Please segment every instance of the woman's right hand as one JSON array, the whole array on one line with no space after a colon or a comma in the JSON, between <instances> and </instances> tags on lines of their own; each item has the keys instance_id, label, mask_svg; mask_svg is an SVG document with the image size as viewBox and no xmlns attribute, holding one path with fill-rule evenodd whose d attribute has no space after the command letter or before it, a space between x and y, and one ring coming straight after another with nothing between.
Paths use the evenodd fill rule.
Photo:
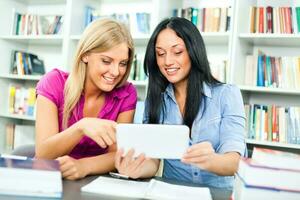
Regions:
<instances>
[{"instance_id":1,"label":"woman's right hand","mask_svg":"<svg viewBox=\"0 0 300 200\"><path fill-rule=\"evenodd\" d=\"M105 148L115 143L116 143L116 127L117 123L114 121L96 118L84 118L79 121L79 128L82 134L87 136L96 142L100 147Z\"/></svg>"},{"instance_id":2,"label":"woman's right hand","mask_svg":"<svg viewBox=\"0 0 300 200\"><path fill-rule=\"evenodd\" d=\"M115 166L119 173L123 175L125 175L131 178L135 179L139 178L143 176L144 172L143 168L147 160L147 159L144 154L140 154L139 156L135 158L133 157L134 153L134 150L132 149L128 151L124 157L123 156L124 152L123 149L119 149L116 154L115 157Z\"/></svg>"}]
</instances>

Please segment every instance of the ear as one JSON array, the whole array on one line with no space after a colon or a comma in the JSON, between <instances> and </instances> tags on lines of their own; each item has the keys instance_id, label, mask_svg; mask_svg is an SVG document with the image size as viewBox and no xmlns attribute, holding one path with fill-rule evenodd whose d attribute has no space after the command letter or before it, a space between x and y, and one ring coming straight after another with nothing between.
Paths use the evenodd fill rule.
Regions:
<instances>
[{"instance_id":1,"label":"ear","mask_svg":"<svg viewBox=\"0 0 300 200\"><path fill-rule=\"evenodd\" d=\"M84 55L86 56L83 56L81 60L85 63L88 63L88 55Z\"/></svg>"}]
</instances>

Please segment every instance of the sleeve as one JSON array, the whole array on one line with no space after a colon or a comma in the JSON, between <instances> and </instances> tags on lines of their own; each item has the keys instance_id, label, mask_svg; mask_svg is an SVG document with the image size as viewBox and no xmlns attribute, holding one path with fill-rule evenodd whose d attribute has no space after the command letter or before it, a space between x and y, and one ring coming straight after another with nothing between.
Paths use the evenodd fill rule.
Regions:
<instances>
[{"instance_id":1,"label":"sleeve","mask_svg":"<svg viewBox=\"0 0 300 200\"><path fill-rule=\"evenodd\" d=\"M127 88L127 91L129 94L125 99L123 104L121 108L120 107L120 112L123 112L135 109L136 108L137 100L137 92L135 87L130 83L129 84Z\"/></svg>"},{"instance_id":2,"label":"sleeve","mask_svg":"<svg viewBox=\"0 0 300 200\"><path fill-rule=\"evenodd\" d=\"M220 145L216 151L220 153L233 152L238 152L242 156L246 156L245 132L245 115L244 110L243 101L240 90L235 86L231 85L227 85L223 91L221 96L222 102L221 100L221 105L222 119L220 127Z\"/></svg>"},{"instance_id":3,"label":"sleeve","mask_svg":"<svg viewBox=\"0 0 300 200\"><path fill-rule=\"evenodd\" d=\"M63 94L64 82L61 75L57 69L54 69L43 76L41 79L37 84L36 89L36 93L37 95L41 95L45 97L51 101L57 106L59 106L60 102L61 97L62 99Z\"/></svg>"}]
</instances>

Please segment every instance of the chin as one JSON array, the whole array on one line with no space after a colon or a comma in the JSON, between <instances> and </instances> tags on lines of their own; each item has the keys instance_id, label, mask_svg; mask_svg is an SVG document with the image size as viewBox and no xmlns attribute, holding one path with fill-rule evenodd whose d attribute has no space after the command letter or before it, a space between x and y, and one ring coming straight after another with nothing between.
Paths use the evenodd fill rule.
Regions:
<instances>
[{"instance_id":1,"label":"chin","mask_svg":"<svg viewBox=\"0 0 300 200\"><path fill-rule=\"evenodd\" d=\"M113 90L116 86L117 85L102 85L97 87L99 88L99 89L104 92L109 92Z\"/></svg>"}]
</instances>

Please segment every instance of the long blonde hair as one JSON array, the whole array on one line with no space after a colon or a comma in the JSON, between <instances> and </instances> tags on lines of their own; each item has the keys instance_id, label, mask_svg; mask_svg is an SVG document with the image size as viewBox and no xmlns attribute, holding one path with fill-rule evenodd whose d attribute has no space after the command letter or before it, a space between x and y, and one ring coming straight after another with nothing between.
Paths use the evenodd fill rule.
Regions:
<instances>
[{"instance_id":1,"label":"long blonde hair","mask_svg":"<svg viewBox=\"0 0 300 200\"><path fill-rule=\"evenodd\" d=\"M134 54L134 50L133 41L131 36L127 28L122 24L110 19L102 19L100 20L96 20L89 25L85 30L78 44L73 65L70 73L65 85L64 90L64 99L63 120L62 124L64 129L68 127L68 121L70 117L72 112L79 100L81 95L84 88L85 79L87 70L87 64L82 61L83 56L90 52L103 52L108 50L115 46L124 42L127 43L129 50L129 59L127 67L126 72L122 80L118 83L116 87L122 86L126 81L129 75L132 62Z\"/></svg>"}]
</instances>

